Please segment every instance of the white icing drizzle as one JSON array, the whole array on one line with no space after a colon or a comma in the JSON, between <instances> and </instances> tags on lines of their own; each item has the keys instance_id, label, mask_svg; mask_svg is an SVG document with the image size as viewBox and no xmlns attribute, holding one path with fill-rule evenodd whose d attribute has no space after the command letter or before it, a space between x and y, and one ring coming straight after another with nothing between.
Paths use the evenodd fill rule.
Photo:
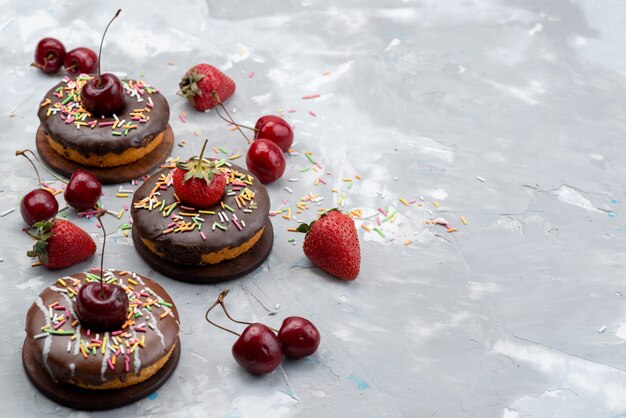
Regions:
<instances>
[{"instance_id":1,"label":"white icing drizzle","mask_svg":"<svg viewBox=\"0 0 626 418\"><path fill-rule=\"evenodd\" d=\"M71 313L73 320L78 319L78 318L73 308L74 306L74 304L67 294L62 294L62 295L66 301L66 308L69 309L70 315Z\"/></svg>"},{"instance_id":2,"label":"white icing drizzle","mask_svg":"<svg viewBox=\"0 0 626 418\"><path fill-rule=\"evenodd\" d=\"M77 335L77 339L75 341L74 348L72 354L74 355L78 355L80 350L81 340L81 326L79 321L75 328L75 335ZM66 293L62 293L62 295L66 301L66 308L69 309L71 315L74 321L79 319L74 310L74 303ZM63 279L68 279L66 280L70 281L74 279L68 276ZM73 376L73 370L72 373Z\"/></svg>"},{"instance_id":3,"label":"white icing drizzle","mask_svg":"<svg viewBox=\"0 0 626 418\"><path fill-rule=\"evenodd\" d=\"M53 373L49 366L48 361L48 357L50 352L50 348L52 343L52 339L50 336L45 339L42 352L42 359L45 367L52 378L56 381L56 378ZM45 324L49 327L51 327L51 317L47 308L44 304L42 298L38 296L35 303L44 315L45 320Z\"/></svg>"},{"instance_id":4,"label":"white icing drizzle","mask_svg":"<svg viewBox=\"0 0 626 418\"><path fill-rule=\"evenodd\" d=\"M69 366L71 372L71 376L74 377L75 371L75 365L74 363L70 363Z\"/></svg>"},{"instance_id":5,"label":"white icing drizzle","mask_svg":"<svg viewBox=\"0 0 626 418\"><path fill-rule=\"evenodd\" d=\"M81 327L80 323L76 325L75 335L77 335L78 336L76 340L76 342L74 346L73 355L78 355L79 353L81 342L82 341L81 334Z\"/></svg>"},{"instance_id":6,"label":"white icing drizzle","mask_svg":"<svg viewBox=\"0 0 626 418\"><path fill-rule=\"evenodd\" d=\"M133 354L133 362L135 369L135 374L139 374L140 369L141 365L140 355L139 354L140 350L136 348ZM132 335L135 340L137 340L137 334L133 329Z\"/></svg>"},{"instance_id":7,"label":"white icing drizzle","mask_svg":"<svg viewBox=\"0 0 626 418\"><path fill-rule=\"evenodd\" d=\"M74 303L66 293L60 293L64 298L66 302L66 307L69 311L72 317L72 321L69 321L68 317L68 322L72 322L78 318L74 310ZM78 337L75 341L74 348L72 354L77 356L79 353L81 342L80 334L81 328L80 323L78 323L75 328L75 335ZM62 280L66 280L70 281L74 279L68 276L67 276Z\"/></svg>"},{"instance_id":8,"label":"white icing drizzle","mask_svg":"<svg viewBox=\"0 0 626 418\"><path fill-rule=\"evenodd\" d=\"M149 323L151 329L159 336L163 349L164 351L165 349L165 342L163 333L160 330L157 323L155 318L154 315L150 314L149 318L146 319L150 321Z\"/></svg>"},{"instance_id":9,"label":"white icing drizzle","mask_svg":"<svg viewBox=\"0 0 626 418\"><path fill-rule=\"evenodd\" d=\"M146 286L145 285L145 284L141 277L142 276L137 275L136 273L132 273L132 275L133 279L142 285Z\"/></svg>"},{"instance_id":10,"label":"white icing drizzle","mask_svg":"<svg viewBox=\"0 0 626 418\"><path fill-rule=\"evenodd\" d=\"M106 382L105 374L108 364L107 360L108 360L110 356L110 351L106 349L104 355L102 355L101 368L101 378L102 382ZM109 339L110 337L109 332L105 332L104 337L107 341L107 343L109 343Z\"/></svg>"}]
</instances>

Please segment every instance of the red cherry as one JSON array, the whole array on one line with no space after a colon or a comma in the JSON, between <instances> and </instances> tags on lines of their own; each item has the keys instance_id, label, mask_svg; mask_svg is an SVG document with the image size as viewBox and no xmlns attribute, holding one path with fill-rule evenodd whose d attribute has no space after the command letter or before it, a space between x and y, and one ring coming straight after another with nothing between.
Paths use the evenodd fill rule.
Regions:
<instances>
[{"instance_id":1,"label":"red cherry","mask_svg":"<svg viewBox=\"0 0 626 418\"><path fill-rule=\"evenodd\" d=\"M266 139L258 139L252 143L247 153L246 160L247 167L261 182L265 184L274 182L282 176L286 167L286 161L283 153L279 146L272 142Z\"/></svg>"},{"instance_id":2,"label":"red cherry","mask_svg":"<svg viewBox=\"0 0 626 418\"><path fill-rule=\"evenodd\" d=\"M118 77L110 73L105 73L90 80L83 86L81 95L84 108L94 115L102 115L109 116L115 113L119 113L124 106L124 92L122 84Z\"/></svg>"},{"instance_id":3,"label":"red cherry","mask_svg":"<svg viewBox=\"0 0 626 418\"><path fill-rule=\"evenodd\" d=\"M81 325L86 328L95 331L112 331L120 328L126 320L129 304L128 298L123 288L114 284L101 283L97 281L93 281L80 286L76 301L76 312Z\"/></svg>"},{"instance_id":4,"label":"red cherry","mask_svg":"<svg viewBox=\"0 0 626 418\"><path fill-rule=\"evenodd\" d=\"M266 326L260 323L253 323L246 328L234 344L232 348L232 354L236 361L245 369L251 373L260 375L269 373L276 369L282 360L282 352L280 342L274 333Z\"/></svg>"},{"instance_id":5,"label":"red cherry","mask_svg":"<svg viewBox=\"0 0 626 418\"><path fill-rule=\"evenodd\" d=\"M290 148L293 142L293 131L291 125L282 118L274 115L267 115L259 118L255 125L255 134L254 139L260 139L260 138L269 140L277 144L281 148L283 152L287 152Z\"/></svg>"},{"instance_id":6,"label":"red cherry","mask_svg":"<svg viewBox=\"0 0 626 418\"><path fill-rule=\"evenodd\" d=\"M47 190L41 189L35 189L26 194L22 199L20 203L20 211L24 220L28 225L32 225L37 222L47 220L52 218L58 213L58 204L57 200L53 194Z\"/></svg>"},{"instance_id":7,"label":"red cherry","mask_svg":"<svg viewBox=\"0 0 626 418\"><path fill-rule=\"evenodd\" d=\"M35 61L32 65L40 69L45 73L55 73L62 67L66 51L64 45L58 40L54 38L43 38L38 42L35 52Z\"/></svg>"},{"instance_id":8,"label":"red cherry","mask_svg":"<svg viewBox=\"0 0 626 418\"><path fill-rule=\"evenodd\" d=\"M281 343L283 352L286 355L293 358L301 358L313 354L319 346L320 342L320 334L315 325L305 318L295 316L289 317L284 320L278 333L278 338Z\"/></svg>"},{"instance_id":9,"label":"red cherry","mask_svg":"<svg viewBox=\"0 0 626 418\"><path fill-rule=\"evenodd\" d=\"M83 171L77 170L72 175L66 187L64 194L64 198L69 205L78 211L90 209L94 208L98 200L102 194L102 187L98 179L91 174Z\"/></svg>"},{"instance_id":10,"label":"red cherry","mask_svg":"<svg viewBox=\"0 0 626 418\"><path fill-rule=\"evenodd\" d=\"M113 114L121 111L124 105L124 94L122 84L118 77L109 73L102 74L100 70L101 60L97 63L98 75L86 83L81 91L82 103L86 110L93 114L109 116ZM113 21L119 16L121 9L119 9L107 25L102 36L100 45L99 54L101 58L103 42L109 27ZM95 72L95 65L93 70Z\"/></svg>"},{"instance_id":11,"label":"red cherry","mask_svg":"<svg viewBox=\"0 0 626 418\"><path fill-rule=\"evenodd\" d=\"M94 51L88 48L80 47L70 51L65 54L64 64L66 71L73 75L77 75L83 73L88 74L92 74L96 72L98 61L98 57Z\"/></svg>"}]
</instances>

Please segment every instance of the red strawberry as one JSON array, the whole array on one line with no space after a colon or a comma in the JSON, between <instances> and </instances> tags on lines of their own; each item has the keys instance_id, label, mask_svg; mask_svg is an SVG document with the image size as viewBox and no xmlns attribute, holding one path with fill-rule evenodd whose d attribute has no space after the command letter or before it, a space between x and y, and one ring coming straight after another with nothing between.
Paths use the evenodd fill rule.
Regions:
<instances>
[{"instance_id":1,"label":"red strawberry","mask_svg":"<svg viewBox=\"0 0 626 418\"><path fill-rule=\"evenodd\" d=\"M82 261L90 257L95 253L96 245L94 241L83 229L68 221L61 219L55 219L48 221L44 221L36 223L32 226L38 229L38 234L33 236L37 241L32 250L27 252L27 255L31 257L38 257L42 264L46 265L49 269L57 269L67 267Z\"/></svg>"},{"instance_id":2,"label":"red strawberry","mask_svg":"<svg viewBox=\"0 0 626 418\"><path fill-rule=\"evenodd\" d=\"M361 257L360 252L360 246L354 221L348 216L335 209L328 212L309 225L303 224L297 229L301 232L306 232L303 248L305 255L318 267L332 275L344 280L354 280L359 274Z\"/></svg>"},{"instance_id":3,"label":"red strawberry","mask_svg":"<svg viewBox=\"0 0 626 418\"><path fill-rule=\"evenodd\" d=\"M179 94L189 99L191 103L196 110L203 111L213 108L218 104L217 98L221 103L234 94L236 87L234 81L219 70L211 65L207 64L198 64L187 71L183 78L179 84L180 89Z\"/></svg>"},{"instance_id":4,"label":"red strawberry","mask_svg":"<svg viewBox=\"0 0 626 418\"><path fill-rule=\"evenodd\" d=\"M199 157L193 157L184 163L178 163L173 173L173 186L176 194L183 204L199 209L204 209L220 201L224 192L226 185L226 177L217 167L215 161L208 162L202 158L208 142L208 139L204 144L201 153Z\"/></svg>"}]
</instances>

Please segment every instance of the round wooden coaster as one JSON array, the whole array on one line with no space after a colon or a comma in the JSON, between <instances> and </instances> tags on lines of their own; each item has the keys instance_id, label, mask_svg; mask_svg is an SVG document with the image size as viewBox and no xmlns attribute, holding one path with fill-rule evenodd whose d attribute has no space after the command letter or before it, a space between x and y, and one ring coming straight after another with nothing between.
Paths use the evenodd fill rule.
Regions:
<instances>
[{"instance_id":1,"label":"round wooden coaster","mask_svg":"<svg viewBox=\"0 0 626 418\"><path fill-rule=\"evenodd\" d=\"M263 234L257 243L249 250L235 259L229 260L213 265L186 265L169 262L151 252L140 239L135 227L133 227L132 234L135 248L141 257L154 269L167 276L180 281L202 284L211 284L236 278L251 272L261 265L268 257L273 246L274 233L271 221L267 218Z\"/></svg>"},{"instance_id":2,"label":"round wooden coaster","mask_svg":"<svg viewBox=\"0 0 626 418\"><path fill-rule=\"evenodd\" d=\"M67 383L59 382L55 383L43 366L36 361L25 339L22 351L23 367L29 379L36 388L48 398L60 404L71 408L83 410L105 410L117 408L133 403L148 396L162 386L172 375L178 364L181 353L180 340L178 340L171 357L163 367L153 376L145 381L123 389L95 390L84 389Z\"/></svg>"},{"instance_id":3,"label":"round wooden coaster","mask_svg":"<svg viewBox=\"0 0 626 418\"><path fill-rule=\"evenodd\" d=\"M55 151L49 144L42 126L39 126L36 137L36 144L37 150L42 159L55 171L67 177L71 176L73 172L79 169L91 173L103 184L112 184L119 183L139 178L150 173L161 165L169 156L173 147L174 141L174 136L172 128L168 125L167 129L165 130L163 140L157 148L139 160L126 165L115 167L106 167L102 168L83 165L70 160Z\"/></svg>"}]
</instances>

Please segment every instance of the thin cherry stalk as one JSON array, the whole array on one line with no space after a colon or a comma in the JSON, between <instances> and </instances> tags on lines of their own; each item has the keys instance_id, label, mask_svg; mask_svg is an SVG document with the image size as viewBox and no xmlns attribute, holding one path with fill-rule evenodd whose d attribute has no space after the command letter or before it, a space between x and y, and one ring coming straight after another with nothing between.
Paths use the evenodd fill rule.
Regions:
<instances>
[{"instance_id":1,"label":"thin cherry stalk","mask_svg":"<svg viewBox=\"0 0 626 418\"><path fill-rule=\"evenodd\" d=\"M104 39L109 27L114 20L118 17L122 9L118 9L116 13L112 19L109 22L106 27L102 37L99 49L98 58L98 76L102 75L101 74L101 55L103 44Z\"/></svg>"},{"instance_id":2,"label":"thin cherry stalk","mask_svg":"<svg viewBox=\"0 0 626 418\"><path fill-rule=\"evenodd\" d=\"M32 150L28 149L24 149L26 150L17 150L16 152L16 156L18 155L22 155L28 159L26 155L27 152L29 152L46 172L59 181L67 185L68 181L58 176L46 167Z\"/></svg>"},{"instance_id":3,"label":"thin cherry stalk","mask_svg":"<svg viewBox=\"0 0 626 418\"><path fill-rule=\"evenodd\" d=\"M101 258L100 263L100 297L101 299L105 297L103 283L103 268L104 262L103 264L105 250L106 240L107 234L103 223L101 217L107 212L103 210L99 210L99 212L97 215L97 219L103 232L103 242Z\"/></svg>"},{"instance_id":4,"label":"thin cherry stalk","mask_svg":"<svg viewBox=\"0 0 626 418\"><path fill-rule=\"evenodd\" d=\"M220 299L218 296L218 300L217 302L221 307L224 312L229 319L234 322L237 323L245 325L251 325L252 323L244 321L240 321L233 318L229 313L226 308L224 300L226 295L228 294L228 290ZM278 330L268 326L268 328L269 328L276 333L278 333Z\"/></svg>"},{"instance_id":5,"label":"thin cherry stalk","mask_svg":"<svg viewBox=\"0 0 626 418\"><path fill-rule=\"evenodd\" d=\"M222 103L217 92L213 92L213 95L212 93L214 99L217 103L220 108L224 111L230 120L229 122L236 126L239 131L250 145L252 142L246 135L228 112L226 108Z\"/></svg>"},{"instance_id":6,"label":"thin cherry stalk","mask_svg":"<svg viewBox=\"0 0 626 418\"><path fill-rule=\"evenodd\" d=\"M208 322L214 326L223 330L231 333L239 337L241 335L240 334L236 332L222 326L210 320L209 315L210 311L215 308L218 304L222 304L223 302L224 297L228 294L229 290L230 289L224 289L218 296L218 297L214 303L210 306L206 312L205 317L206 321Z\"/></svg>"}]
</instances>

